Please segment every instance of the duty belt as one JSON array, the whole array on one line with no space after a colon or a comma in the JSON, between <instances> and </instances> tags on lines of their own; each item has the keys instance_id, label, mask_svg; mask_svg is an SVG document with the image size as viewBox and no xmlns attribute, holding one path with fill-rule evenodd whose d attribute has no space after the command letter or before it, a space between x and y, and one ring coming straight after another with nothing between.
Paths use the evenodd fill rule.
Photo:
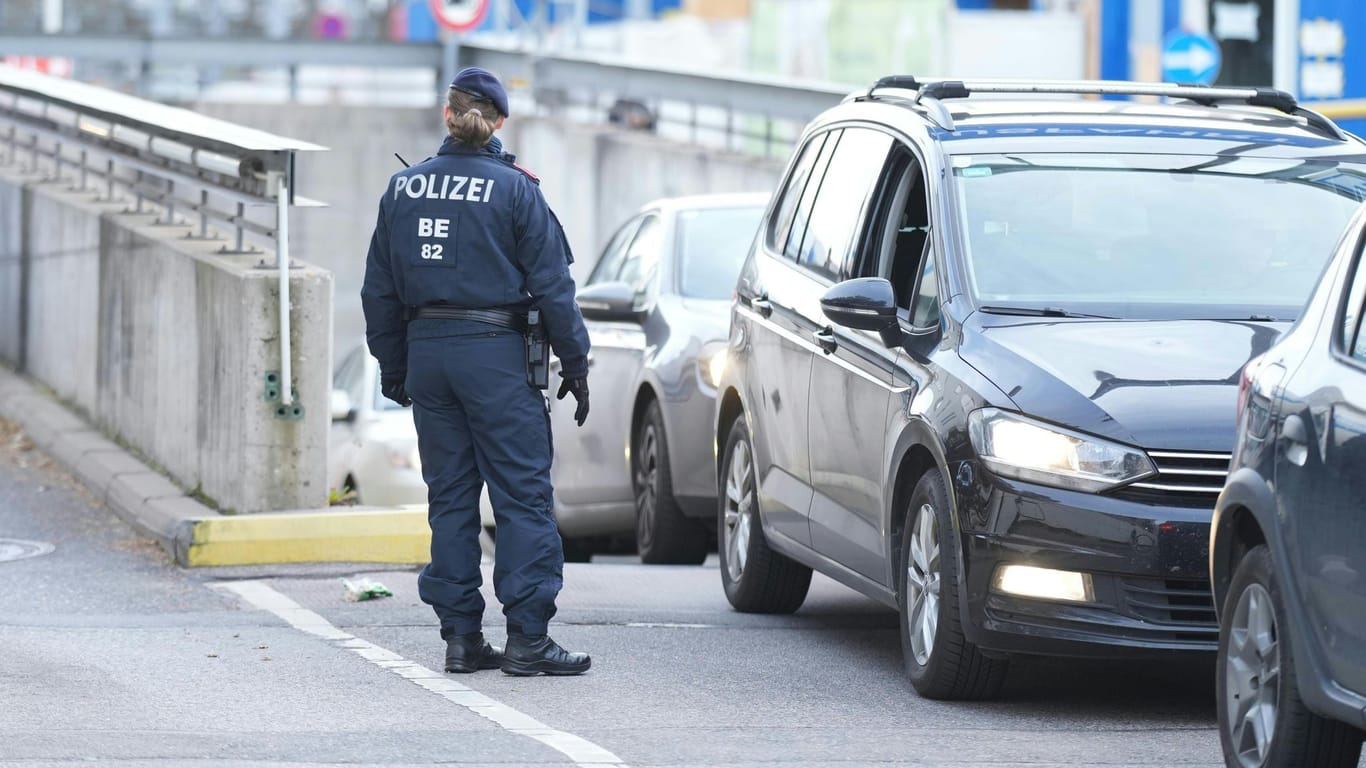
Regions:
<instances>
[{"instance_id":1,"label":"duty belt","mask_svg":"<svg viewBox=\"0 0 1366 768\"><path fill-rule=\"evenodd\" d=\"M522 334L527 332L527 314L498 309L471 309L459 308L443 305L429 305L416 308L415 319L471 320L510 329Z\"/></svg>"}]
</instances>

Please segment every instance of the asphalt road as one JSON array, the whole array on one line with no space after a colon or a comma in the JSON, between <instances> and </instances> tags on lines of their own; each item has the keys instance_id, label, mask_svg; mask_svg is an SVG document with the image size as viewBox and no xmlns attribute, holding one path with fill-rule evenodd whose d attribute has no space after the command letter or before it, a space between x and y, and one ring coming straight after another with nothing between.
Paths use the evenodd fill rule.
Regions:
<instances>
[{"instance_id":1,"label":"asphalt road","mask_svg":"<svg viewBox=\"0 0 1366 768\"><path fill-rule=\"evenodd\" d=\"M155 545L139 538L11 431L0 428L0 537L46 542L51 553L0 564L0 767L87 764L134 766L438 765L537 766L616 764L635 766L1221 766L1214 720L1212 664L1207 660L1146 663L1039 661L1016 663L1002 699L982 705L920 700L903 678L895 615L828 580L818 579L802 611L787 617L747 616L729 610L714 563L692 568L644 567L625 559L569 567L553 635L566 646L592 652L595 667L583 678L511 678L494 671L462 676L440 674L443 648L431 612L417 598L414 570L367 572L393 590L394 598L347 602L339 578L361 574L362 568L329 566L186 571L170 565ZM490 588L486 632L496 643L504 635Z\"/></svg>"}]
</instances>

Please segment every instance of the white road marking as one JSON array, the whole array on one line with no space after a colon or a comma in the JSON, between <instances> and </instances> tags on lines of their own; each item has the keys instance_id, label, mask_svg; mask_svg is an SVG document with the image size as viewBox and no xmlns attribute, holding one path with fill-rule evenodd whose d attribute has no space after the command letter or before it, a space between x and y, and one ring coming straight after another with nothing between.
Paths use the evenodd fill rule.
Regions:
<instances>
[{"instance_id":1,"label":"white road marking","mask_svg":"<svg viewBox=\"0 0 1366 768\"><path fill-rule=\"evenodd\" d=\"M562 753L579 766L612 766L627 768L620 758L603 748L579 736L551 728L526 714L495 700L448 677L409 660L396 653L340 630L320 615L301 606L287 596L258 581L240 581L210 585L214 588L234 593L250 605L274 614L298 630L332 642L336 647L350 651L371 662L496 724L507 731L536 740Z\"/></svg>"},{"instance_id":2,"label":"white road marking","mask_svg":"<svg viewBox=\"0 0 1366 768\"><path fill-rule=\"evenodd\" d=\"M696 623L654 622L627 622L623 626L631 628L672 629L707 629L716 628L716 625Z\"/></svg>"}]
</instances>

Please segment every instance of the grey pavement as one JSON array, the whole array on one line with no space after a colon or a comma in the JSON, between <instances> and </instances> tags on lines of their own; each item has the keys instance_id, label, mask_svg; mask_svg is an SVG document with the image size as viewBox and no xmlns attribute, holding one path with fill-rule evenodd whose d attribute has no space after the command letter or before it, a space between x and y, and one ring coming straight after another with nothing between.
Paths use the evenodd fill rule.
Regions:
<instances>
[{"instance_id":1,"label":"grey pavement","mask_svg":"<svg viewBox=\"0 0 1366 768\"><path fill-rule=\"evenodd\" d=\"M592 652L595 668L582 678L511 678L495 671L426 681L473 688L444 697L403 678L427 673L383 668L413 663L439 672L442 649L431 611L417 599L414 570L370 571L396 593L393 598L347 603L338 577L360 573L361 565L184 570L171 565L156 544L138 537L35 449L25 450L0 424L0 536L55 544L53 553L0 566L0 765L232 766L569 766L566 755L459 702L492 700L508 718L533 718L547 728L585 739L631 766L1079 766L1222 766L1213 714L1212 664L1204 658L1157 662L1033 661L1016 664L1001 700L976 704L931 702L918 698L903 677L895 615L828 580L817 579L804 609L792 616L752 616L733 613L723 598L714 562L691 568L645 567L624 558L567 567L562 602L551 632L566 646ZM213 586L251 578L315 613L338 630L404 658L379 663L296 627ZM487 584L486 632L497 642L504 636L496 603Z\"/></svg>"}]
</instances>

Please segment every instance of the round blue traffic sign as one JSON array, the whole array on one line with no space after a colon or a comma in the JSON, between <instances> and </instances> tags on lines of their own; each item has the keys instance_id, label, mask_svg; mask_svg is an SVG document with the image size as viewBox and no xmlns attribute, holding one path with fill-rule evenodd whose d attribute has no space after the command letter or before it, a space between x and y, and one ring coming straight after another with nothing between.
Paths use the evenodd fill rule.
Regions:
<instances>
[{"instance_id":1,"label":"round blue traffic sign","mask_svg":"<svg viewBox=\"0 0 1366 768\"><path fill-rule=\"evenodd\" d=\"M1212 84L1218 75L1222 59L1221 52L1217 42L1206 34L1182 32L1177 31L1169 35L1165 42L1161 60L1164 80L1168 82L1183 83Z\"/></svg>"}]
</instances>

